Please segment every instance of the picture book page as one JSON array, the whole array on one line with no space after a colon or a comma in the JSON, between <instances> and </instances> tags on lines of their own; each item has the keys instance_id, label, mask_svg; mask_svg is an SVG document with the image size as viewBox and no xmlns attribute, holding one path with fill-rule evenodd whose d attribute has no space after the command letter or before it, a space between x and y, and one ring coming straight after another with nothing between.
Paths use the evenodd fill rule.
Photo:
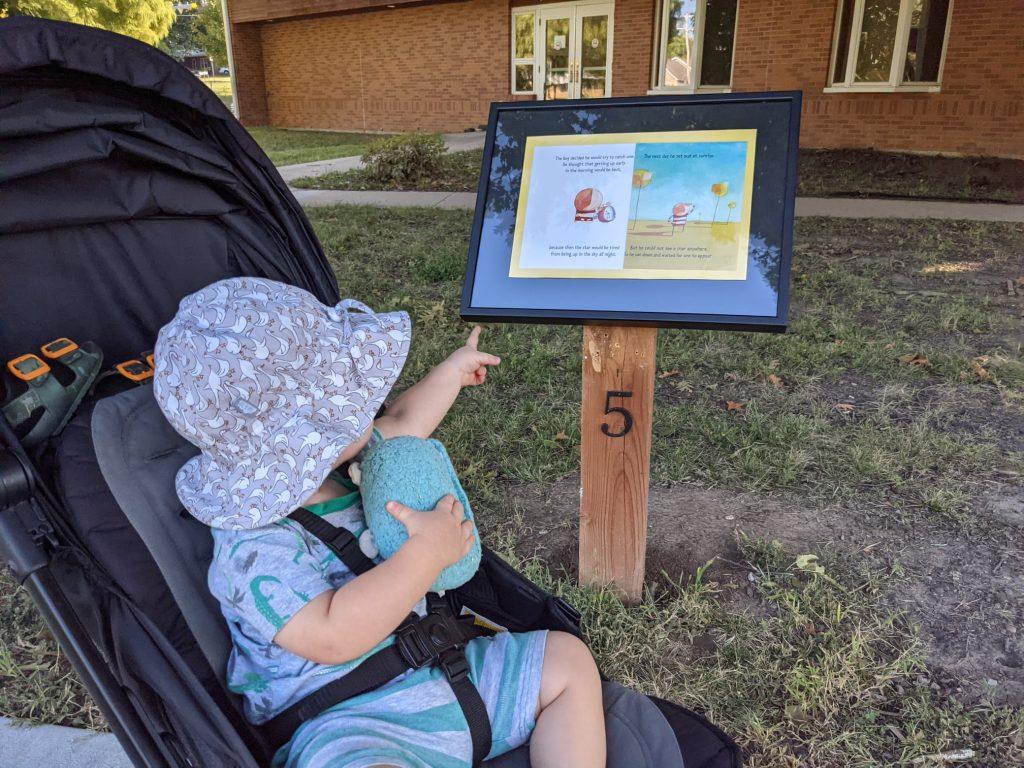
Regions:
<instances>
[{"instance_id":1,"label":"picture book page","mask_svg":"<svg viewBox=\"0 0 1024 768\"><path fill-rule=\"evenodd\" d=\"M752 129L527 137L509 276L517 278L586 278L746 280L756 130Z\"/></svg>"}]
</instances>

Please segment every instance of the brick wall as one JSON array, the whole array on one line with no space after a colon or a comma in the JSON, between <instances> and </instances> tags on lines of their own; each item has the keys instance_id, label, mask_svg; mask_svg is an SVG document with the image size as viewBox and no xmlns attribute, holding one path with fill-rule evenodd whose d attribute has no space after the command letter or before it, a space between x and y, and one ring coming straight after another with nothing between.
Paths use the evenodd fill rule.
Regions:
<instances>
[{"instance_id":1,"label":"brick wall","mask_svg":"<svg viewBox=\"0 0 1024 768\"><path fill-rule=\"evenodd\" d=\"M643 94L650 88L656 0L617 0L615 6L613 48L613 77L612 82L613 96L631 96Z\"/></svg>"},{"instance_id":2,"label":"brick wall","mask_svg":"<svg viewBox=\"0 0 1024 768\"><path fill-rule=\"evenodd\" d=\"M232 26L242 122L294 127L368 131L410 130L453 131L484 124L490 101L509 100L510 0L470 0ZM1024 0L955 0L941 93L824 94L830 55L835 7L834 0L740 0L733 83L734 91L802 89L805 98L801 142L810 147L854 147L1024 156L1024 36L1020 32ZM649 84L656 0L615 0L613 96L645 94ZM532 4L529 0L511 0L515 5ZM233 6L255 0L229 0Z\"/></svg>"},{"instance_id":3,"label":"brick wall","mask_svg":"<svg viewBox=\"0 0 1024 768\"><path fill-rule=\"evenodd\" d=\"M231 39L234 71L233 75L237 91L239 120L246 125L265 125L271 122L267 104L262 43L259 24L233 24L231 30Z\"/></svg>"},{"instance_id":4,"label":"brick wall","mask_svg":"<svg viewBox=\"0 0 1024 768\"><path fill-rule=\"evenodd\" d=\"M866 147L895 150L958 152L968 154L1024 156L1024 3L1019 0L953 0L953 13L940 93L824 93L828 72L836 4L830 0L741 0L734 71L734 90L795 89L804 91L801 144L810 147Z\"/></svg>"},{"instance_id":5,"label":"brick wall","mask_svg":"<svg viewBox=\"0 0 1024 768\"><path fill-rule=\"evenodd\" d=\"M509 97L509 6L507 0L473 0L465 2L339 15L263 24L262 37L267 101L270 123L277 126L372 131L412 130L453 131L486 123L490 101Z\"/></svg>"}]
</instances>

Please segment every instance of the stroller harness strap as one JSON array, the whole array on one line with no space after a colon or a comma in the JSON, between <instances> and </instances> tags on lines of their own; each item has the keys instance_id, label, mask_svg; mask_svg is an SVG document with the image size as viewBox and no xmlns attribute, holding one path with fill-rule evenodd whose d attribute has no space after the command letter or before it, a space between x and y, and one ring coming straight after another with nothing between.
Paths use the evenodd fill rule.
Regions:
<instances>
[{"instance_id":1,"label":"stroller harness strap","mask_svg":"<svg viewBox=\"0 0 1024 768\"><path fill-rule=\"evenodd\" d=\"M364 573L374 567L373 561L364 554L359 546L358 539L347 528L334 526L308 509L301 507L291 513L289 517L318 539L334 553L349 570L358 575Z\"/></svg>"},{"instance_id":2,"label":"stroller harness strap","mask_svg":"<svg viewBox=\"0 0 1024 768\"><path fill-rule=\"evenodd\" d=\"M475 624L472 616L458 617L452 601L431 592L427 598L427 613L424 617L412 612L395 631L395 643L372 654L351 671L298 701L261 726L273 743L279 745L286 743L303 723L337 704L380 687L409 670L434 665L442 669L468 724L472 742L474 767L483 762L491 748L491 726L485 703L469 675L469 665L465 652L466 643L491 632ZM318 539L358 576L375 565L359 548L357 539L347 528L334 526L307 509L299 508L288 516Z\"/></svg>"}]
</instances>

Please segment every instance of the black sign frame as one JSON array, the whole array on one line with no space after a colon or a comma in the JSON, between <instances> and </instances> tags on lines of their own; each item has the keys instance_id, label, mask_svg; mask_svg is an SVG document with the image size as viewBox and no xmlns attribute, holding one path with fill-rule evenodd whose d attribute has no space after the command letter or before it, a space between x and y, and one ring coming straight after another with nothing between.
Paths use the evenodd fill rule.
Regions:
<instances>
[{"instance_id":1,"label":"black sign frame","mask_svg":"<svg viewBox=\"0 0 1024 768\"><path fill-rule=\"evenodd\" d=\"M797 175L797 158L802 94L798 91L784 92L700 94L692 95L664 95L594 99L500 102L491 104L460 307L460 316L467 321L496 322L627 325L685 328L785 332L788 320L793 229ZM780 249L778 296L776 315L770 316L564 309L490 307L473 305L472 298L487 197L497 124L501 113L508 110L563 110L576 107L592 110L608 107L662 105L704 105L710 108L717 104L738 102L757 103L780 102L788 103L787 159L782 211L783 225Z\"/></svg>"}]
</instances>

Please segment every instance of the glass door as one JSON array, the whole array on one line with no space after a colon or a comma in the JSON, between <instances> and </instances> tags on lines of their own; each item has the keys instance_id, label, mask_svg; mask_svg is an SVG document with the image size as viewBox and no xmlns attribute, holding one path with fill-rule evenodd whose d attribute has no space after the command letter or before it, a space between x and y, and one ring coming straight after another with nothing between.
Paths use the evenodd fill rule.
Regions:
<instances>
[{"instance_id":1,"label":"glass door","mask_svg":"<svg viewBox=\"0 0 1024 768\"><path fill-rule=\"evenodd\" d=\"M611 95L610 82L610 46L611 7L603 5L578 6L576 24L578 35L578 60L576 64L576 75L577 97L588 98L599 98Z\"/></svg>"},{"instance_id":2,"label":"glass door","mask_svg":"<svg viewBox=\"0 0 1024 768\"><path fill-rule=\"evenodd\" d=\"M573 9L542 9L538 15L539 35L541 43L540 48L543 52L543 72L539 82L540 92L537 97L546 100L575 98L574 55L572 30L574 18Z\"/></svg>"},{"instance_id":3,"label":"glass door","mask_svg":"<svg viewBox=\"0 0 1024 768\"><path fill-rule=\"evenodd\" d=\"M596 98L611 95L611 65L613 10L613 3L575 3L541 8L537 11L537 30L536 49L543 51L536 91L538 99Z\"/></svg>"}]
</instances>

